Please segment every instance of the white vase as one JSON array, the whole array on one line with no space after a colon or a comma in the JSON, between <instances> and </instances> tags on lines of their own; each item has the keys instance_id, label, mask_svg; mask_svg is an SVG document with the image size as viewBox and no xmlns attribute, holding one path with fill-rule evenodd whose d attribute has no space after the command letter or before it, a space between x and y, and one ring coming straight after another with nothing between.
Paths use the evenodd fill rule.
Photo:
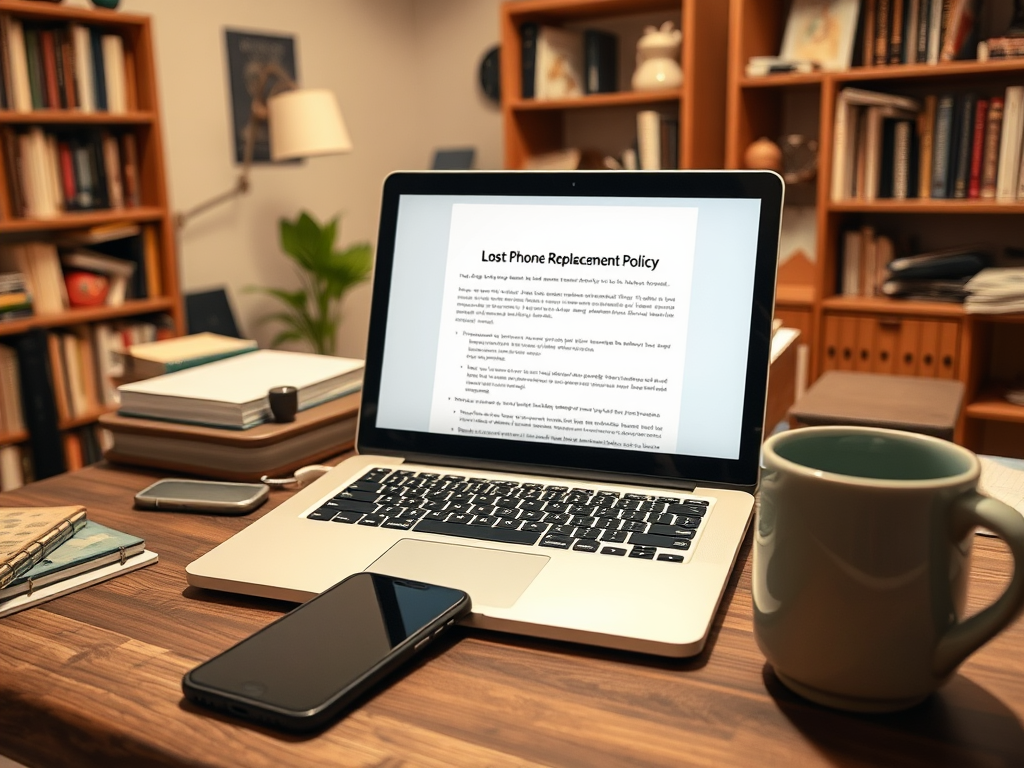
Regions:
<instances>
[{"instance_id":1,"label":"white vase","mask_svg":"<svg viewBox=\"0 0 1024 768\"><path fill-rule=\"evenodd\" d=\"M683 81L683 73L678 61L682 35L681 30L673 29L672 21L665 21L659 29L653 26L646 27L643 35L637 43L637 66L632 77L632 89L637 90L657 90L677 88L681 86Z\"/></svg>"}]
</instances>

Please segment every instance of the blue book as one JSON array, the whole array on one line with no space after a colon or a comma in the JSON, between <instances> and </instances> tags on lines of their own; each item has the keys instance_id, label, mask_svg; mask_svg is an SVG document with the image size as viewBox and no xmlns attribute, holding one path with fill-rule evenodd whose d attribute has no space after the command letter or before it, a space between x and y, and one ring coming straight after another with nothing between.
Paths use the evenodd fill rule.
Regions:
<instances>
[{"instance_id":1,"label":"blue book","mask_svg":"<svg viewBox=\"0 0 1024 768\"><path fill-rule=\"evenodd\" d=\"M949 198L952 175L951 166L954 160L953 148L954 140L954 98L951 94L938 97L934 130L932 162L931 198L944 199Z\"/></svg>"},{"instance_id":2,"label":"blue book","mask_svg":"<svg viewBox=\"0 0 1024 768\"><path fill-rule=\"evenodd\" d=\"M105 69L102 45L102 31L96 28L90 28L90 43L92 52L93 74L93 85L96 109L100 111L108 110L105 76Z\"/></svg>"},{"instance_id":3,"label":"blue book","mask_svg":"<svg viewBox=\"0 0 1024 768\"><path fill-rule=\"evenodd\" d=\"M135 555L142 553L145 547L143 539L107 527L89 520L79 531L24 574L12 581L0 591L0 603L14 597L31 592L38 588L64 580L111 564L120 563Z\"/></svg>"}]
</instances>

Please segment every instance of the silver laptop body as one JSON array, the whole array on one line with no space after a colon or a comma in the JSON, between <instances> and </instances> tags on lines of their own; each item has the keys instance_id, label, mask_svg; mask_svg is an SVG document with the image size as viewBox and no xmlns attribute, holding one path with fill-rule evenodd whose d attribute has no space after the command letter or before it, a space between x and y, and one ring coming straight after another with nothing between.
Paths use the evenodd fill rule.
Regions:
<instances>
[{"instance_id":1,"label":"silver laptop body","mask_svg":"<svg viewBox=\"0 0 1024 768\"><path fill-rule=\"evenodd\" d=\"M302 602L356 571L367 570L465 589L472 598L471 626L673 657L701 652L751 518L764 414L783 183L774 173L736 171L654 172L435 172L391 174L384 184L365 376L355 455L186 568L189 585Z\"/></svg>"}]
</instances>

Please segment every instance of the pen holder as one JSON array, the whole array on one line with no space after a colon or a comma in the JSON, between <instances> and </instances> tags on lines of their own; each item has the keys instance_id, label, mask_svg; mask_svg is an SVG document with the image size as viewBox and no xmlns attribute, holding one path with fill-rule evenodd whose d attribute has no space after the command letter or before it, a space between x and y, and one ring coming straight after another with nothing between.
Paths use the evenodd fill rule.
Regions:
<instances>
[{"instance_id":1,"label":"pen holder","mask_svg":"<svg viewBox=\"0 0 1024 768\"><path fill-rule=\"evenodd\" d=\"M268 392L269 404L275 422L281 423L294 422L298 407L298 389L289 385L271 388Z\"/></svg>"}]
</instances>

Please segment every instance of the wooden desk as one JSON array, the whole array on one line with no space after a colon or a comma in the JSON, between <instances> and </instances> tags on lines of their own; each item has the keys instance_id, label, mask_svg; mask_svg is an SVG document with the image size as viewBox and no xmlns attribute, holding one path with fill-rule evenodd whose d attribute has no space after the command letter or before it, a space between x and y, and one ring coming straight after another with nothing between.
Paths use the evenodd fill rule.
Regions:
<instances>
[{"instance_id":1,"label":"wooden desk","mask_svg":"<svg viewBox=\"0 0 1024 768\"><path fill-rule=\"evenodd\" d=\"M965 664L941 693L910 712L888 716L851 716L806 703L780 686L766 667L752 637L749 542L730 583L706 651L692 660L675 662L497 634L459 631L403 676L325 732L309 739L285 736L199 711L183 701L179 682L185 671L264 625L287 608L286 604L201 591L186 586L183 567L250 520L130 510L131 496L157 476L99 465L0 496L3 505L85 503L92 519L141 535L160 556L158 564L0 620L0 752L29 766L87 765L394 766L572 765L755 766L1024 766L1024 621L1019 621ZM970 604L975 608L991 599L1003 582L1009 559L995 540L978 537ZM268 509L284 496L274 491Z\"/></svg>"}]
</instances>

